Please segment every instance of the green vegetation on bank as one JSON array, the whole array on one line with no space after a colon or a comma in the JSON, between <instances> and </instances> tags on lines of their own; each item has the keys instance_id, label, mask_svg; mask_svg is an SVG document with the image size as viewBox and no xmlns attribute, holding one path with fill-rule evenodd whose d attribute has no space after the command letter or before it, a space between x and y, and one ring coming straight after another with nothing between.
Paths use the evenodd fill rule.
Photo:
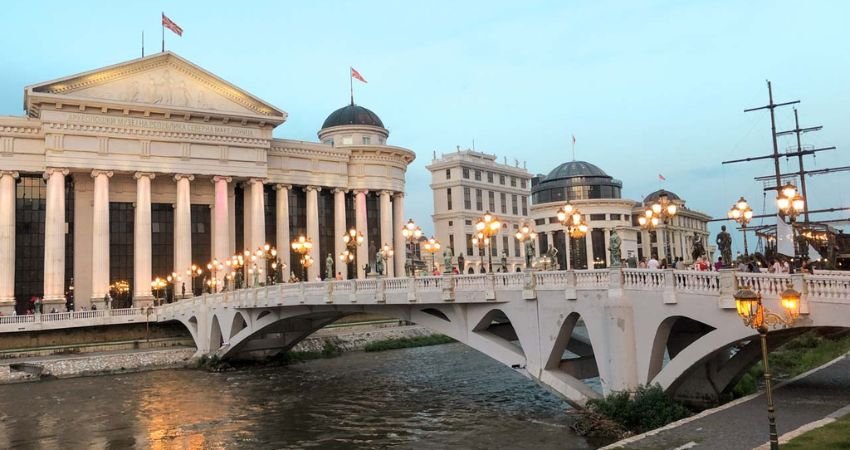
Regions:
<instances>
[{"instance_id":1,"label":"green vegetation on bank","mask_svg":"<svg viewBox=\"0 0 850 450\"><path fill-rule=\"evenodd\" d=\"M793 377L822 365L850 351L850 336L845 336L838 339L831 339L820 336L814 331L809 331L787 342L769 354L769 362L772 373L775 379L785 379ZM750 369L733 389L733 397L739 397L755 393L758 386L762 381L764 372L763 367L760 361Z\"/></svg>"},{"instance_id":2,"label":"green vegetation on bank","mask_svg":"<svg viewBox=\"0 0 850 450\"><path fill-rule=\"evenodd\" d=\"M338 346L329 341L325 341L322 350L318 351L292 351L280 353L274 357L274 361L288 364L319 359L332 358L340 355L342 351Z\"/></svg>"},{"instance_id":3,"label":"green vegetation on bank","mask_svg":"<svg viewBox=\"0 0 850 450\"><path fill-rule=\"evenodd\" d=\"M364 349L367 352L374 352L397 349L438 345L455 342L455 340L447 336L440 334L433 334L435 335L413 337L409 338L399 338L377 341L367 344Z\"/></svg>"},{"instance_id":4,"label":"green vegetation on bank","mask_svg":"<svg viewBox=\"0 0 850 450\"><path fill-rule=\"evenodd\" d=\"M846 449L850 448L850 418L850 414L836 421L819 428L812 430L801 435L782 445L782 450L802 450L806 449L833 450Z\"/></svg>"}]
</instances>

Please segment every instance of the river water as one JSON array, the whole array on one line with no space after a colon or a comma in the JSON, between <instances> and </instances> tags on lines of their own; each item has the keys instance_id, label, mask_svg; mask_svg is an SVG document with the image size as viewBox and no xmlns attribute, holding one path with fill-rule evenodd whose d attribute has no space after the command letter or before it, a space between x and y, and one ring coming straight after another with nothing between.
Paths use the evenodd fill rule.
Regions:
<instances>
[{"instance_id":1,"label":"river water","mask_svg":"<svg viewBox=\"0 0 850 450\"><path fill-rule=\"evenodd\" d=\"M566 404L521 375L460 344L445 345L374 353L352 352L336 358L283 367L254 368L213 374L195 370L166 370L123 375L80 378L0 386L0 448L42 449L219 448L271 449L574 449L591 448L583 439L570 432Z\"/></svg>"}]
</instances>

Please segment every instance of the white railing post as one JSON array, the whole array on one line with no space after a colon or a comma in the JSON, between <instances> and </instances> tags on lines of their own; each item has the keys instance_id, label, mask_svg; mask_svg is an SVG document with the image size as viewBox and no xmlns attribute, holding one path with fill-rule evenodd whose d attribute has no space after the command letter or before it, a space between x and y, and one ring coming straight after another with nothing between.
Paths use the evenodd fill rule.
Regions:
<instances>
[{"instance_id":1,"label":"white railing post","mask_svg":"<svg viewBox=\"0 0 850 450\"><path fill-rule=\"evenodd\" d=\"M386 303L386 296L385 289L386 291L385 281L384 277L377 280L376 299L377 303Z\"/></svg>"},{"instance_id":2,"label":"white railing post","mask_svg":"<svg viewBox=\"0 0 850 450\"><path fill-rule=\"evenodd\" d=\"M734 297L734 293L737 291L738 287L736 283L735 270L733 269L719 269L719 286L720 294L718 300L718 307L722 309L735 309L736 307Z\"/></svg>"},{"instance_id":3,"label":"white railing post","mask_svg":"<svg viewBox=\"0 0 850 450\"><path fill-rule=\"evenodd\" d=\"M674 269L664 269L663 274L663 303L668 304L673 304L677 303L675 288L675 278Z\"/></svg>"},{"instance_id":4,"label":"white railing post","mask_svg":"<svg viewBox=\"0 0 850 450\"><path fill-rule=\"evenodd\" d=\"M491 301L496 299L495 290L495 274L492 272L488 272L487 274L485 290L485 300Z\"/></svg>"},{"instance_id":5,"label":"white railing post","mask_svg":"<svg viewBox=\"0 0 850 450\"><path fill-rule=\"evenodd\" d=\"M416 295L416 279L409 279L407 293L407 298L409 302L414 302L417 300Z\"/></svg>"},{"instance_id":6,"label":"white railing post","mask_svg":"<svg viewBox=\"0 0 850 450\"><path fill-rule=\"evenodd\" d=\"M443 301L449 302L453 302L455 298L455 287L456 279L454 275L447 275L446 278L442 284L441 297Z\"/></svg>"},{"instance_id":7,"label":"white railing post","mask_svg":"<svg viewBox=\"0 0 850 450\"><path fill-rule=\"evenodd\" d=\"M537 300L536 289L537 280L534 272L530 270L523 271L524 284L523 285L523 299L528 300Z\"/></svg>"},{"instance_id":8,"label":"white railing post","mask_svg":"<svg viewBox=\"0 0 850 450\"><path fill-rule=\"evenodd\" d=\"M327 281L327 287L325 303L329 303L327 304L333 303L334 283L333 281Z\"/></svg>"},{"instance_id":9,"label":"white railing post","mask_svg":"<svg viewBox=\"0 0 850 450\"><path fill-rule=\"evenodd\" d=\"M791 275L791 282L793 289L801 294L800 301L800 314L809 314L809 305L808 292L803 273L796 273Z\"/></svg>"}]
</instances>

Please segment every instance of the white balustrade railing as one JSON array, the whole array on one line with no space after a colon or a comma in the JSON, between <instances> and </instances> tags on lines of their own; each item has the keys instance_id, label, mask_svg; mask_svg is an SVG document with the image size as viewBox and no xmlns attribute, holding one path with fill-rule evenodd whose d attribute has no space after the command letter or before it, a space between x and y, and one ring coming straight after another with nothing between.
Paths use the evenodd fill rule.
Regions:
<instances>
[{"instance_id":1,"label":"white balustrade railing","mask_svg":"<svg viewBox=\"0 0 850 450\"><path fill-rule=\"evenodd\" d=\"M120 309L96 310L79 311L24 315L0 316L0 325L42 322L55 322L77 320L85 320L99 318L112 317L145 316L144 308L122 308Z\"/></svg>"},{"instance_id":2,"label":"white balustrade railing","mask_svg":"<svg viewBox=\"0 0 850 450\"><path fill-rule=\"evenodd\" d=\"M354 280L345 280L341 281L332 281L334 293L340 294L345 293L353 293L355 289L355 284Z\"/></svg>"},{"instance_id":3,"label":"white balustrade railing","mask_svg":"<svg viewBox=\"0 0 850 450\"><path fill-rule=\"evenodd\" d=\"M780 274L736 272L735 275L737 286L746 286L765 297L778 297L780 293L784 290L791 281L790 274Z\"/></svg>"},{"instance_id":4,"label":"white balustrade railing","mask_svg":"<svg viewBox=\"0 0 850 450\"><path fill-rule=\"evenodd\" d=\"M410 278L387 278L383 280L384 282L384 289L388 291L406 291L409 287Z\"/></svg>"},{"instance_id":5,"label":"white balustrade railing","mask_svg":"<svg viewBox=\"0 0 850 450\"><path fill-rule=\"evenodd\" d=\"M525 284L525 274L520 272L516 272L512 273L507 273L495 274L495 285L496 289L513 288L522 288Z\"/></svg>"},{"instance_id":6,"label":"white balustrade railing","mask_svg":"<svg viewBox=\"0 0 850 450\"><path fill-rule=\"evenodd\" d=\"M368 291L377 292L378 284L376 279L357 279L355 283L356 283L356 291L361 292Z\"/></svg>"},{"instance_id":7,"label":"white balustrade railing","mask_svg":"<svg viewBox=\"0 0 850 450\"><path fill-rule=\"evenodd\" d=\"M814 275L824 275L829 276L846 277L850 277L850 271L836 270L832 270L814 269L813 272Z\"/></svg>"},{"instance_id":8,"label":"white balustrade railing","mask_svg":"<svg viewBox=\"0 0 850 450\"><path fill-rule=\"evenodd\" d=\"M487 288L488 279L486 274L476 274L472 275L460 275L454 276L455 282L455 288L458 290L483 290Z\"/></svg>"},{"instance_id":9,"label":"white balustrade railing","mask_svg":"<svg viewBox=\"0 0 850 450\"><path fill-rule=\"evenodd\" d=\"M536 285L540 286L562 288L566 287L570 282L569 272L564 271L542 271L533 273Z\"/></svg>"},{"instance_id":10,"label":"white balustrade railing","mask_svg":"<svg viewBox=\"0 0 850 450\"><path fill-rule=\"evenodd\" d=\"M691 270L676 270L674 273L674 282L676 290L681 291L698 293L719 294L720 290L720 278L718 272L701 271Z\"/></svg>"},{"instance_id":11,"label":"white balustrade railing","mask_svg":"<svg viewBox=\"0 0 850 450\"><path fill-rule=\"evenodd\" d=\"M844 276L820 275L808 275L804 276L804 281L806 288L806 295L809 300L846 300L850 299L850 277Z\"/></svg>"},{"instance_id":12,"label":"white balustrade railing","mask_svg":"<svg viewBox=\"0 0 850 450\"><path fill-rule=\"evenodd\" d=\"M664 270L642 269L623 269L623 287L626 289L651 290L660 290L665 286L666 274Z\"/></svg>"},{"instance_id":13,"label":"white balustrade railing","mask_svg":"<svg viewBox=\"0 0 850 450\"><path fill-rule=\"evenodd\" d=\"M9 324L19 324L36 322L36 317L38 316L32 315L15 315L11 316L4 316L0 317L0 325Z\"/></svg>"},{"instance_id":14,"label":"white balustrade railing","mask_svg":"<svg viewBox=\"0 0 850 450\"><path fill-rule=\"evenodd\" d=\"M303 285L305 291L326 291L328 288L328 283L323 281L315 281L311 282L304 282Z\"/></svg>"},{"instance_id":15,"label":"white balustrade railing","mask_svg":"<svg viewBox=\"0 0 850 450\"><path fill-rule=\"evenodd\" d=\"M575 271L576 279L576 287L588 289L608 287L609 270L605 269L593 269L591 270L583 270Z\"/></svg>"},{"instance_id":16,"label":"white balustrade railing","mask_svg":"<svg viewBox=\"0 0 850 450\"><path fill-rule=\"evenodd\" d=\"M425 290L436 291L441 290L443 286L444 281L449 279L441 276L428 276L426 277L420 277L416 278L414 286L417 291L427 291Z\"/></svg>"}]
</instances>

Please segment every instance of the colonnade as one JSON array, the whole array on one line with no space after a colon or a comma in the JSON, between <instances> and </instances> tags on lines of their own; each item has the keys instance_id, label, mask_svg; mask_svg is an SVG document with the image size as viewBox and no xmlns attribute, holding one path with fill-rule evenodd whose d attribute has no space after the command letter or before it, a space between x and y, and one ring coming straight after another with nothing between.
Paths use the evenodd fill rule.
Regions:
<instances>
[{"instance_id":1,"label":"colonnade","mask_svg":"<svg viewBox=\"0 0 850 450\"><path fill-rule=\"evenodd\" d=\"M49 309L53 303L60 311L65 304L65 182L70 170L62 168L48 168L43 175L46 182L46 202L44 254L44 305ZM114 175L113 171L93 170L90 174L94 182L91 237L92 268L91 272L92 302L102 300L110 288L110 228L109 224L110 180ZM158 174L135 171L136 188L134 226L134 279L133 296L137 306L151 300L152 255L151 182ZM0 171L0 243L0 307L9 307L15 303L15 208L17 171ZM334 204L334 250L335 265L340 264L336 256L346 249L343 236L346 232L345 188L335 187L303 186L306 193L306 234L314 243L310 255L315 263L307 271L310 280L322 275L323 261L320 254L318 192L324 189L332 189ZM192 265L191 185L195 178L192 174L175 174L172 179L177 183L174 205L174 271L181 273ZM388 264L387 275L403 274L405 243L400 231L403 224L403 193L379 190L380 212L380 242L374 245L378 249L385 243L392 245L394 253L393 264ZM234 179L226 176L211 177L214 188L212 220L213 240L213 257L223 262L236 250L230 248L230 212L228 206L229 185ZM245 246L251 249L262 247L266 241L265 230L264 178L250 178L245 183ZM289 193L291 184L277 184L276 208L276 239L281 261L287 268L291 267L289 246L292 238L290 234ZM365 240L357 249L358 277L366 276L362 265L369 260L368 223L366 203L367 190L354 190L356 229L364 234ZM89 250L80 246L80 252ZM346 270L338 270L345 276Z\"/></svg>"}]
</instances>

